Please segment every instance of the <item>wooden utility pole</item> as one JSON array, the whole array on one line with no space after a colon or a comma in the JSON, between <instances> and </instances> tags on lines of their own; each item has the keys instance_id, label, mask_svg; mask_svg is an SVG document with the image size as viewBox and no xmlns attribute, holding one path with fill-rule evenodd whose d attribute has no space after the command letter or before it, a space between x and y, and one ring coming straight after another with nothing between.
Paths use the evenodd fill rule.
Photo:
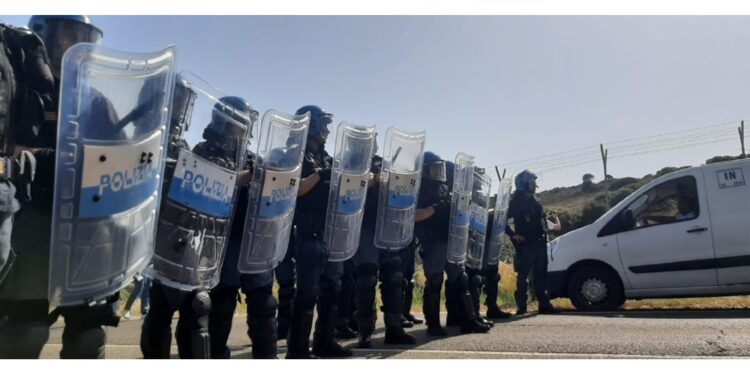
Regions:
<instances>
[{"instance_id":1,"label":"wooden utility pole","mask_svg":"<svg viewBox=\"0 0 750 375\"><path fill-rule=\"evenodd\" d=\"M501 181L505 178L506 173L506 169L504 168L502 175L500 174L499 169L496 165L495 167L496 173L500 182Z\"/></svg>"},{"instance_id":2,"label":"wooden utility pole","mask_svg":"<svg viewBox=\"0 0 750 375\"><path fill-rule=\"evenodd\" d=\"M741 123L740 127L738 127L738 129L741 145L741 149L742 153L741 154L741 158L746 158L745 145L744 138L745 140L744 133L744 119Z\"/></svg>"},{"instance_id":3,"label":"wooden utility pole","mask_svg":"<svg viewBox=\"0 0 750 375\"><path fill-rule=\"evenodd\" d=\"M604 175L604 179L606 182L608 176L607 169L607 156L608 150L603 147L603 144L600 144L600 149L603 163Z\"/></svg>"}]
</instances>

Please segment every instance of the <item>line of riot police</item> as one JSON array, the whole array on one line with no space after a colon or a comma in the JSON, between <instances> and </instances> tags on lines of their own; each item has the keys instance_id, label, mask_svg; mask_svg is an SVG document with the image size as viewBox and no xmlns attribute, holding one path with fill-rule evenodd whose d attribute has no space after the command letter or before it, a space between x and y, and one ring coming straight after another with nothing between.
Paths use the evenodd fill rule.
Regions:
<instances>
[{"instance_id":1,"label":"line of riot police","mask_svg":"<svg viewBox=\"0 0 750 375\"><path fill-rule=\"evenodd\" d=\"M179 358L230 358L228 341L235 309L243 294L247 305L247 329L254 358L277 358L277 340L287 339L287 358L346 357L353 353L336 342L337 333L357 331L359 348L371 348L376 316L376 288L379 281L385 324L385 344L412 345L417 341L403 329L422 322L410 314L416 253L420 253L426 276L423 307L428 335L446 336L440 322L441 288L446 274L447 325L459 325L462 333L487 332L494 323L479 313L479 294L485 279L489 319L508 317L496 305L500 248L510 188L503 180L494 210L490 208L491 179L474 164L473 158L460 152L451 168L436 154L425 151L426 133L389 128L379 157L374 126L339 123L333 157L325 150L333 115L314 105L300 107L294 115L269 109L262 117L244 98L224 94L188 70L177 74L174 46L152 53L126 53L96 45L103 34L84 16L34 16L26 30L1 25L3 101L0 110L3 162L0 172L0 262L0 358L38 358L49 336L49 326L62 316L65 320L61 358L104 358L107 326L117 326L119 292L142 274L154 279L150 292L150 310L143 323L140 345L144 358L170 358L173 313L180 312L175 332ZM317 317L311 350L309 341L316 307ZM273 295L274 276L279 285L278 300Z\"/></svg>"}]
</instances>

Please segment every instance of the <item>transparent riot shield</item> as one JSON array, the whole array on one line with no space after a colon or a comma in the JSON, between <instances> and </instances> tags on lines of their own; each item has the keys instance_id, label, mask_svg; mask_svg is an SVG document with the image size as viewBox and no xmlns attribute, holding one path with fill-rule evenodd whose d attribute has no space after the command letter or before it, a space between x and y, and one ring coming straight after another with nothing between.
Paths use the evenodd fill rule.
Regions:
<instances>
[{"instance_id":1,"label":"transparent riot shield","mask_svg":"<svg viewBox=\"0 0 750 375\"><path fill-rule=\"evenodd\" d=\"M309 122L309 115L294 116L273 110L269 110L264 114L261 127L256 160L249 192L249 200L238 266L240 272L249 274L265 272L274 269L283 259L287 251L299 184Z\"/></svg>"},{"instance_id":2,"label":"transparent riot shield","mask_svg":"<svg viewBox=\"0 0 750 375\"><path fill-rule=\"evenodd\" d=\"M410 132L394 127L387 129L383 150L382 169L377 180L380 186L374 244L378 248L389 251L402 249L411 243L413 237L417 199L420 185L425 141L425 132Z\"/></svg>"},{"instance_id":3,"label":"transparent riot shield","mask_svg":"<svg viewBox=\"0 0 750 375\"><path fill-rule=\"evenodd\" d=\"M238 175L245 167L247 145L252 127L257 119L257 112L233 107L226 101L227 96L217 91L210 85L190 72L181 72L176 79L170 128L170 137L165 172L165 188L158 223L155 251L150 272L152 277L171 287L189 291L202 287L210 289L217 285L230 231L236 197Z\"/></svg>"},{"instance_id":4,"label":"transparent riot shield","mask_svg":"<svg viewBox=\"0 0 750 375\"><path fill-rule=\"evenodd\" d=\"M160 203L169 116L174 80L175 51L173 47L154 53L125 53L86 43L72 46L63 57L59 116L50 258L49 300L52 305L65 306L96 302L120 290L132 281L133 277L147 266L153 253L156 221Z\"/></svg>"},{"instance_id":5,"label":"transparent riot shield","mask_svg":"<svg viewBox=\"0 0 750 375\"><path fill-rule=\"evenodd\" d=\"M363 127L343 122L338 127L333 162L324 236L324 240L328 246L329 256L328 260L332 262L338 262L347 260L354 256L359 246L359 242L370 173L370 166L376 133L374 126Z\"/></svg>"},{"instance_id":6,"label":"transparent riot shield","mask_svg":"<svg viewBox=\"0 0 750 375\"><path fill-rule=\"evenodd\" d=\"M466 267L481 271L486 242L488 215L492 179L485 174L483 169L475 169L473 176L473 187L471 195L469 223L469 233L466 257Z\"/></svg>"},{"instance_id":7,"label":"transparent riot shield","mask_svg":"<svg viewBox=\"0 0 750 375\"><path fill-rule=\"evenodd\" d=\"M474 157L460 152L455 158L454 169L454 176L451 197L451 211L447 252L447 261L456 264L464 263L466 258L466 253L468 241L470 205L473 182L474 161Z\"/></svg>"},{"instance_id":8,"label":"transparent riot shield","mask_svg":"<svg viewBox=\"0 0 750 375\"><path fill-rule=\"evenodd\" d=\"M499 263L501 257L502 247L502 237L505 232L505 228L507 220L507 211L511 195L512 185L512 179L506 178L501 181L499 185L493 217L493 223L490 234L491 236L487 250L486 265L495 265Z\"/></svg>"}]
</instances>

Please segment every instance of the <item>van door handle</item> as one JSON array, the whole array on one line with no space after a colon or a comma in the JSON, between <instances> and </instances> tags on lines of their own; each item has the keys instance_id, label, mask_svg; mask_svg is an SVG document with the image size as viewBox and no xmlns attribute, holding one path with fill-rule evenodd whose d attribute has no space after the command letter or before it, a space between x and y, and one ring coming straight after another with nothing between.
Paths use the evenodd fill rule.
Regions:
<instances>
[{"instance_id":1,"label":"van door handle","mask_svg":"<svg viewBox=\"0 0 750 375\"><path fill-rule=\"evenodd\" d=\"M706 227L702 227L700 228L696 228L688 230L687 229L687 233L696 233L708 231L708 228Z\"/></svg>"}]
</instances>

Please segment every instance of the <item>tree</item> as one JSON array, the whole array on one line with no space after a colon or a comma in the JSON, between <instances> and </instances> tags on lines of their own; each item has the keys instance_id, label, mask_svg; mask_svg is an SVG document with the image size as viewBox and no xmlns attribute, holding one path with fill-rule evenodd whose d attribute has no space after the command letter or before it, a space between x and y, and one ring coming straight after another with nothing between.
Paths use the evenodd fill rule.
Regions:
<instances>
[{"instance_id":1,"label":"tree","mask_svg":"<svg viewBox=\"0 0 750 375\"><path fill-rule=\"evenodd\" d=\"M590 173L587 173L583 175L582 179L583 181L581 189L582 192L592 192L596 190L595 185L593 181L594 179L594 175Z\"/></svg>"}]
</instances>

